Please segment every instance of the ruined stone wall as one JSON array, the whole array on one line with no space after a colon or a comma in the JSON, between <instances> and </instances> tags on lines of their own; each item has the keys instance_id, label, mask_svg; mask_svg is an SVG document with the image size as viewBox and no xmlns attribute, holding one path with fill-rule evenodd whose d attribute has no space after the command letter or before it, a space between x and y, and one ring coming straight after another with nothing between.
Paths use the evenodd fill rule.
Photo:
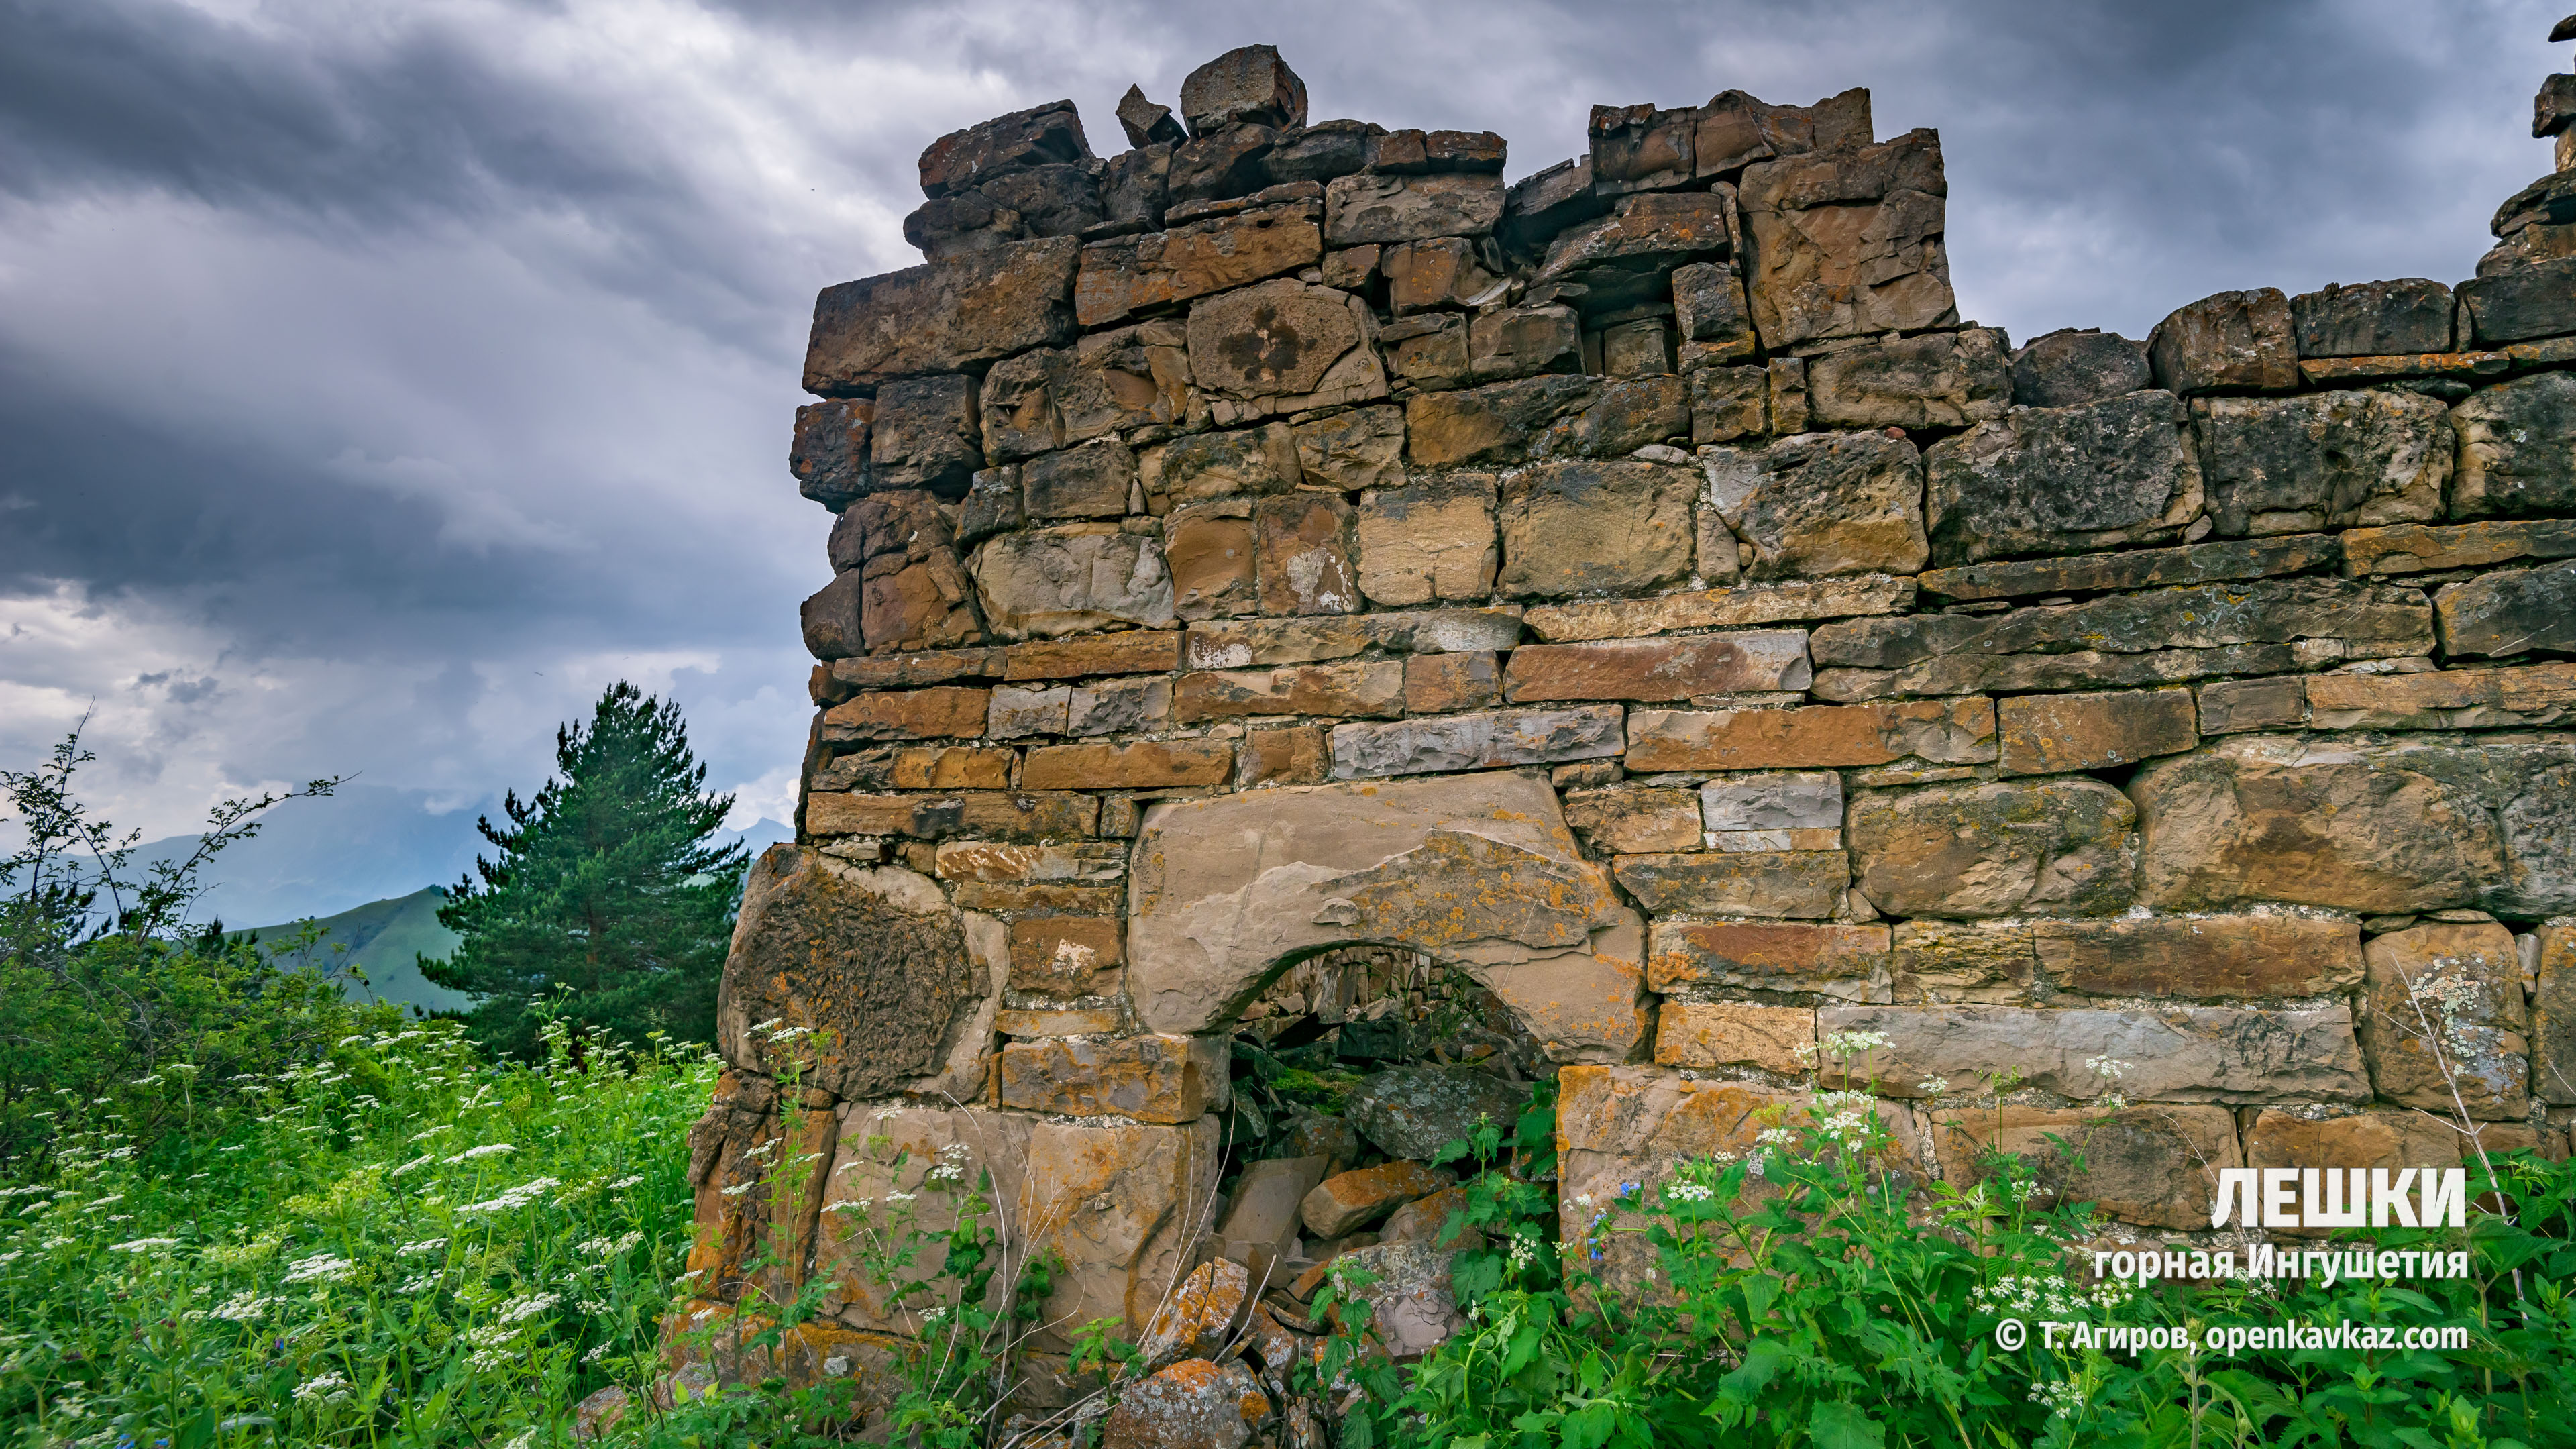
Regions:
<instances>
[{"instance_id":1,"label":"ruined stone wall","mask_svg":"<svg viewBox=\"0 0 2576 1449\"><path fill-rule=\"evenodd\" d=\"M1791 108L1727 90L1700 107L1596 107L1585 155L1506 186L1502 137L1309 120L1303 84L1264 46L1193 74L1178 119L1133 91L1118 113L1132 147L1096 158L1070 101L1007 116L933 143L906 233L931 260L820 294L791 461L804 494L830 509L830 582L803 607L816 706L797 840L758 863L724 984L721 1098L694 1140L705 1292L730 1300L744 1246L768 1231L797 1245L787 1275L844 1273L828 1318L857 1329L907 1324L857 1286L829 1228L836 1205L899 1187L861 1138L990 1163L1026 1237L1064 1255L1051 1319L1146 1318L1211 1233L1232 1023L1290 962L1350 942L1410 947L1470 974L1560 1068L1566 1200L1748 1138L1747 1107L1796 1099L1819 1039L1859 1032L1910 1170L1954 1177L1999 1129L2008 1148L2109 1115L2080 1191L2137 1228L2205 1229L2217 1167L2348 1157L2353 1166L2456 1158L2459 1139L2406 1110L2451 1105L2422 1045L2388 1029L2410 981L2453 980L2466 1101L2493 1145L2562 1145L2576 1074L2576 170L2547 177L2504 205L2476 279L2222 293L2178 308L2143 343L2092 330L2014 341L1958 317L1948 275L1939 135L1876 136L1865 90ZM784 1223L753 1193L784 1089L813 1106L795 1153L831 1167ZM804 1026L831 1036L791 1087L774 1080ZM2005 1110L1960 1112L2013 1072Z\"/></svg>"}]
</instances>

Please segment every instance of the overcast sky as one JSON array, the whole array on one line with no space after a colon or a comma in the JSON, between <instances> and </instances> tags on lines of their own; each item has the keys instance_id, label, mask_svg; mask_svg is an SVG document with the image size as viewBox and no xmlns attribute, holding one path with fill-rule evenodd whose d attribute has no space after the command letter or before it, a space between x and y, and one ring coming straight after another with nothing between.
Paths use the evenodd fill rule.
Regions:
<instances>
[{"instance_id":1,"label":"overcast sky","mask_svg":"<svg viewBox=\"0 0 2576 1449\"><path fill-rule=\"evenodd\" d=\"M1694 104L1727 87L1790 103L1869 85L1880 136L1937 126L1950 175L1949 251L1962 316L2027 336L2088 324L2140 335L2172 307L2219 289L2471 274L2496 203L2549 166L2549 144L2528 138L2531 93L2568 55L2544 41L2558 11L2522 3L1602 3L859 3L650 0L0 0L0 762L24 764L89 709L105 808L157 834L186 828L213 797L322 773L352 773L436 810L471 807L544 778L553 729L619 676L681 699L716 783L742 792L738 819L787 812L807 718L795 603L826 580L826 514L798 497L783 465L812 296L820 286L917 262L899 236L924 144L987 116L1070 95L1102 155L1123 145L1111 108L1130 81L1169 103L1193 66L1238 43L1275 42L1308 83L1314 117L1500 131L1516 178L1579 152L1591 103Z\"/></svg>"}]
</instances>

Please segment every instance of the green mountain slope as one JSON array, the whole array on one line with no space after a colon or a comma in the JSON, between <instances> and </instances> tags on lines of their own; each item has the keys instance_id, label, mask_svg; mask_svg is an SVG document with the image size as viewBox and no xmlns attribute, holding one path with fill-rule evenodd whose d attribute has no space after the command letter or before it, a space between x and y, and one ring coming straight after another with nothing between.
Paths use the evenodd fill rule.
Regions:
<instances>
[{"instance_id":1,"label":"green mountain slope","mask_svg":"<svg viewBox=\"0 0 2576 1449\"><path fill-rule=\"evenodd\" d=\"M359 969L366 983L351 982L346 989L349 996L408 1004L422 1011L463 1009L471 1003L465 995L427 982L418 971L416 955L443 958L455 948L461 938L438 922L436 912L446 897L443 889L433 886L396 898L374 901L314 922L326 933L313 951L316 962L330 954L334 947L346 948L340 960ZM257 927L240 934L283 947L297 932L301 923Z\"/></svg>"}]
</instances>

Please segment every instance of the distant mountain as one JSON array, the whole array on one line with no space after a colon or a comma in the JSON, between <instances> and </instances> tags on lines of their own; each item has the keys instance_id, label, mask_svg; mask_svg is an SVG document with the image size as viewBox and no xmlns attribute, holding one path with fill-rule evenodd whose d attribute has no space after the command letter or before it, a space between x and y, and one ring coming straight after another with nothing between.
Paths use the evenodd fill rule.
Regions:
<instances>
[{"instance_id":1,"label":"distant mountain","mask_svg":"<svg viewBox=\"0 0 2576 1449\"><path fill-rule=\"evenodd\" d=\"M397 898L378 900L311 923L323 933L308 951L312 965L332 960L357 971L343 993L352 999L389 1001L413 1007L419 1012L463 1009L471 1004L469 997L427 981L418 970L417 957L445 958L462 939L438 922L436 913L447 897L442 887L431 886ZM280 950L299 935L303 922L256 928L241 934Z\"/></svg>"}]
</instances>

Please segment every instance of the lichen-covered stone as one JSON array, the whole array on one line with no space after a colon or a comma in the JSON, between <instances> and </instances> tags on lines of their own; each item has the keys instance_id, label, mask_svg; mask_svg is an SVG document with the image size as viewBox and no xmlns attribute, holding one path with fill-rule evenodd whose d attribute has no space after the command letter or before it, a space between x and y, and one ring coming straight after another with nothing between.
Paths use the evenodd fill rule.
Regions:
<instances>
[{"instance_id":1,"label":"lichen-covered stone","mask_svg":"<svg viewBox=\"0 0 2576 1449\"><path fill-rule=\"evenodd\" d=\"M1702 454L1710 502L1736 538L1753 550L1744 576L1756 580L1852 573L1916 574L1927 563L1922 456L1909 440L1877 433L1800 435L1759 451L1718 447Z\"/></svg>"},{"instance_id":2,"label":"lichen-covered stone","mask_svg":"<svg viewBox=\"0 0 2576 1449\"><path fill-rule=\"evenodd\" d=\"M2335 535L2309 534L2283 537L2236 540L2072 558L1979 564L1935 569L1919 576L1922 591L1950 599L1973 600L2145 589L2158 586L2260 578L2300 573L2333 565L2340 550ZM2356 530L2360 533L2396 533L2392 530ZM2345 534L2342 542L2347 549L2354 534ZM2346 573L2367 573L2371 570L2347 568Z\"/></svg>"},{"instance_id":3,"label":"lichen-covered stone","mask_svg":"<svg viewBox=\"0 0 2576 1449\"><path fill-rule=\"evenodd\" d=\"M1563 414L1581 411L1593 398L1600 380L1581 376L1543 375L1456 391L1424 393L1407 401L1408 458L1418 467L1437 468L1492 462L1518 462L1545 428Z\"/></svg>"},{"instance_id":4,"label":"lichen-covered stone","mask_svg":"<svg viewBox=\"0 0 2576 1449\"><path fill-rule=\"evenodd\" d=\"M1912 756L1943 763L1980 763L1995 759L1994 705L1984 698L1791 708L1694 711L1640 709L1632 717L1625 764L1635 771L1802 769L1880 765Z\"/></svg>"},{"instance_id":5,"label":"lichen-covered stone","mask_svg":"<svg viewBox=\"0 0 2576 1449\"><path fill-rule=\"evenodd\" d=\"M1630 637L1696 628L1739 628L1768 623L1902 612L1909 606L1917 590L1914 581L1883 575L1780 582L1664 595L1643 599L1616 599L1543 605L1530 608L1524 617L1537 637L1551 642Z\"/></svg>"},{"instance_id":6,"label":"lichen-covered stone","mask_svg":"<svg viewBox=\"0 0 2576 1449\"><path fill-rule=\"evenodd\" d=\"M1451 1280L1452 1250L1421 1243L1385 1242L1353 1250L1346 1255L1367 1281L1352 1290L1352 1296L1371 1305L1369 1332L1373 1343L1399 1362L1414 1362L1467 1324Z\"/></svg>"},{"instance_id":7,"label":"lichen-covered stone","mask_svg":"<svg viewBox=\"0 0 2576 1449\"><path fill-rule=\"evenodd\" d=\"M1337 495L1307 491L1257 499L1252 513L1256 552L1256 592L1263 614L1289 616L1352 614L1365 607L1354 577L1352 508Z\"/></svg>"},{"instance_id":8,"label":"lichen-covered stone","mask_svg":"<svg viewBox=\"0 0 2576 1449\"><path fill-rule=\"evenodd\" d=\"M1692 793L1684 789L1613 786L1607 788L1564 792L1564 811L1569 828L1594 851L1602 853L1666 853L1698 849L1703 831L1699 803Z\"/></svg>"},{"instance_id":9,"label":"lichen-covered stone","mask_svg":"<svg viewBox=\"0 0 2576 1449\"><path fill-rule=\"evenodd\" d=\"M2503 926L2490 924L2426 924L2373 937L2364 947L2368 973L2357 1030L2378 1096L2396 1103L2449 1114L2463 1106L2472 1118L2511 1121L2528 1116L2530 1052L2520 969L2513 938Z\"/></svg>"},{"instance_id":10,"label":"lichen-covered stone","mask_svg":"<svg viewBox=\"0 0 2576 1449\"><path fill-rule=\"evenodd\" d=\"M1692 546L1691 501L1699 480L1687 469L1641 461L1544 463L1509 478L1501 496L1502 565L1498 584L1506 593L1562 596L1602 590L1650 587L1688 573Z\"/></svg>"},{"instance_id":11,"label":"lichen-covered stone","mask_svg":"<svg viewBox=\"0 0 2576 1449\"><path fill-rule=\"evenodd\" d=\"M2389 389L2314 393L2294 398L2215 398L2194 403L2194 426L2212 517L2222 535L2289 533L2440 518L2454 453L2440 400Z\"/></svg>"},{"instance_id":12,"label":"lichen-covered stone","mask_svg":"<svg viewBox=\"0 0 2576 1449\"><path fill-rule=\"evenodd\" d=\"M1810 1062L1797 1051L1801 1045L1813 1048L1814 1020L1812 1008L1740 1002L1668 1002L1661 1010L1654 1056L1659 1065L1689 1068L1751 1067L1783 1075L1803 1074Z\"/></svg>"},{"instance_id":13,"label":"lichen-covered stone","mask_svg":"<svg viewBox=\"0 0 2576 1449\"><path fill-rule=\"evenodd\" d=\"M1730 189L1721 186L1713 191L1629 196L1616 201L1613 214L1574 226L1556 238L1532 279L1532 286L1575 298L1581 311L1596 317L1643 303L1660 303L1671 297L1671 277L1678 266L1694 259L1723 256L1731 244Z\"/></svg>"},{"instance_id":14,"label":"lichen-covered stone","mask_svg":"<svg viewBox=\"0 0 2576 1449\"><path fill-rule=\"evenodd\" d=\"M2025 407L1934 445L1925 456L1928 488L1927 517L1934 558L1947 566L2024 553L2070 553L2173 538L2202 508L2201 470L2183 439L2183 407L2171 393L2148 390L2060 407Z\"/></svg>"},{"instance_id":15,"label":"lichen-covered stone","mask_svg":"<svg viewBox=\"0 0 2576 1449\"><path fill-rule=\"evenodd\" d=\"M2137 812L2118 791L2092 780L2050 780L2025 783L1938 785L1911 791L1863 791L1853 797L1848 824L1859 889L1878 908L1901 915L1967 918L2020 914L2091 915L2124 910L2135 896L2137 860L2131 834Z\"/></svg>"},{"instance_id":16,"label":"lichen-covered stone","mask_svg":"<svg viewBox=\"0 0 2576 1449\"><path fill-rule=\"evenodd\" d=\"M1334 774L1342 779L1446 772L1613 757L1623 751L1622 711L1617 705L1581 705L1555 709L1527 708L1375 724L1336 725L1333 734Z\"/></svg>"},{"instance_id":17,"label":"lichen-covered stone","mask_svg":"<svg viewBox=\"0 0 2576 1449\"><path fill-rule=\"evenodd\" d=\"M2537 987L2529 1006L2532 1059L2532 1096L2554 1106L2576 1104L2576 923L2552 923L2533 932L2533 976Z\"/></svg>"},{"instance_id":18,"label":"lichen-covered stone","mask_svg":"<svg viewBox=\"0 0 2576 1449\"><path fill-rule=\"evenodd\" d=\"M1083 245L1067 236L1002 245L959 257L827 288L818 296L804 372L804 390L824 396L843 396L904 376L959 371L976 362L1068 341L1074 332L1073 283Z\"/></svg>"},{"instance_id":19,"label":"lichen-covered stone","mask_svg":"<svg viewBox=\"0 0 2576 1449\"><path fill-rule=\"evenodd\" d=\"M2447 352L2452 348L2454 300L2449 288L2430 279L2415 278L2348 285L2330 284L2321 291L2294 296L2289 301L2298 355L2303 358L2384 356L2398 354Z\"/></svg>"},{"instance_id":20,"label":"lichen-covered stone","mask_svg":"<svg viewBox=\"0 0 2576 1449\"><path fill-rule=\"evenodd\" d=\"M2050 1206L2089 1202L2109 1217L2146 1226L2199 1230L2208 1227L2221 1171L2244 1165L2232 1112L2217 1106L2158 1105L2126 1107L2110 1113L2007 1104L1993 1109L1951 1110L1934 1114L1934 1141L1951 1181L1974 1185L1985 1177L1985 1155L1997 1151L2022 1158L2040 1182L2057 1186Z\"/></svg>"},{"instance_id":21,"label":"lichen-covered stone","mask_svg":"<svg viewBox=\"0 0 2576 1449\"><path fill-rule=\"evenodd\" d=\"M1365 174L1338 177L1326 184L1325 239L1335 248L1370 243L1386 244L1441 237L1471 237L1489 234L1502 213L1505 192L1498 174L1455 174L1404 176Z\"/></svg>"},{"instance_id":22,"label":"lichen-covered stone","mask_svg":"<svg viewBox=\"0 0 2576 1449\"><path fill-rule=\"evenodd\" d=\"M1174 621L1172 584L1159 543L1152 538L1082 524L995 538L979 549L973 570L984 614L996 634L1012 639L1061 636L1123 623L1151 627Z\"/></svg>"},{"instance_id":23,"label":"lichen-covered stone","mask_svg":"<svg viewBox=\"0 0 2576 1449\"><path fill-rule=\"evenodd\" d=\"M1941 327L1957 322L1943 238L1946 186L1937 133L1921 128L1885 143L1761 162L1746 169L1740 183L1748 296L1764 347L1778 351L1811 340Z\"/></svg>"},{"instance_id":24,"label":"lichen-covered stone","mask_svg":"<svg viewBox=\"0 0 2576 1449\"><path fill-rule=\"evenodd\" d=\"M2337 1006L2272 1011L2232 1007L2167 1007L2150 1010L1984 1006L1824 1006L1818 1011L1818 1033L1876 1032L1890 1043L1869 1053L1865 1069L1876 1074L1881 1094L1894 1097L1928 1096L1920 1084L1935 1077L1949 1082L1951 1094L1975 1094L2008 1069L2024 1085L2086 1101L2114 1093L2134 1102L2314 1102L2367 1100L2371 1092L2348 1008ZM2104 1058L2127 1065L2116 1077L2094 1064Z\"/></svg>"},{"instance_id":25,"label":"lichen-covered stone","mask_svg":"<svg viewBox=\"0 0 2576 1449\"><path fill-rule=\"evenodd\" d=\"M1300 1209L1309 1238L1334 1239L1374 1222L1400 1206L1451 1186L1453 1174L1415 1161L1400 1160L1328 1176L1305 1196Z\"/></svg>"},{"instance_id":26,"label":"lichen-covered stone","mask_svg":"<svg viewBox=\"0 0 2576 1449\"><path fill-rule=\"evenodd\" d=\"M2452 408L2448 419L2458 438L2458 467L2451 486L2448 517L2459 519L2576 510L2576 448L2567 441L2576 428L2576 375L2549 371L2482 389Z\"/></svg>"},{"instance_id":27,"label":"lichen-covered stone","mask_svg":"<svg viewBox=\"0 0 2576 1449\"><path fill-rule=\"evenodd\" d=\"M1811 992L1856 1001L1888 999L1891 929L1883 924L1812 924L1763 921L1693 922L1656 922L1648 966L1649 986L1664 992L1700 987L1783 992Z\"/></svg>"},{"instance_id":28,"label":"lichen-covered stone","mask_svg":"<svg viewBox=\"0 0 2576 1449\"><path fill-rule=\"evenodd\" d=\"M1814 425L1841 428L1956 428L2003 417L2013 392L1998 331L1974 328L1953 332L1931 332L1843 349L1810 358L1807 372L1810 416Z\"/></svg>"},{"instance_id":29,"label":"lichen-covered stone","mask_svg":"<svg viewBox=\"0 0 2576 1449\"><path fill-rule=\"evenodd\" d=\"M2532 650L2565 652L2576 649L2576 561L2535 568L2499 571L2442 587L2434 598L2445 654L2494 656L2518 654Z\"/></svg>"},{"instance_id":30,"label":"lichen-covered stone","mask_svg":"<svg viewBox=\"0 0 2576 1449\"><path fill-rule=\"evenodd\" d=\"M1375 325L1363 301L1334 290L1283 278L1193 302L1187 327L1193 378L1220 425L1385 397L1388 383L1371 337Z\"/></svg>"},{"instance_id":31,"label":"lichen-covered stone","mask_svg":"<svg viewBox=\"0 0 2576 1449\"><path fill-rule=\"evenodd\" d=\"M2576 721L2576 663L2556 663L2517 668L2462 669L2400 674L2329 673L2309 676L2304 682L2309 724L2318 729L2461 729L2551 725Z\"/></svg>"},{"instance_id":32,"label":"lichen-covered stone","mask_svg":"<svg viewBox=\"0 0 2576 1449\"><path fill-rule=\"evenodd\" d=\"M1338 664L1283 666L1267 670L1189 673L1178 679L1175 699L1177 719L1184 723L1239 716L1307 715L1334 718L1385 717L1403 713L1405 706L1405 663L1393 659Z\"/></svg>"},{"instance_id":33,"label":"lichen-covered stone","mask_svg":"<svg viewBox=\"0 0 2576 1449\"><path fill-rule=\"evenodd\" d=\"M2348 531L2341 536L2345 572L2355 576L2410 573L2474 567L2523 559L2545 559L2576 556L2576 520L2515 520L2440 526L2401 525ZM2465 464L2454 480L2455 500L2467 475Z\"/></svg>"},{"instance_id":34,"label":"lichen-covered stone","mask_svg":"<svg viewBox=\"0 0 2576 1449\"><path fill-rule=\"evenodd\" d=\"M1172 581L1175 614L1181 619L1200 620L1255 612L1258 608L1252 504L1250 499L1217 499L1175 507L1164 521L1165 559Z\"/></svg>"},{"instance_id":35,"label":"lichen-covered stone","mask_svg":"<svg viewBox=\"0 0 2576 1449\"><path fill-rule=\"evenodd\" d=\"M875 403L872 399L835 399L797 407L789 463L802 495L837 512L869 490L868 470Z\"/></svg>"},{"instance_id":36,"label":"lichen-covered stone","mask_svg":"<svg viewBox=\"0 0 2576 1449\"><path fill-rule=\"evenodd\" d=\"M2186 750L2198 742L2196 700L2188 688L2110 693L2019 696L1999 702L2000 770L2007 775L2068 773L2109 768Z\"/></svg>"},{"instance_id":37,"label":"lichen-covered stone","mask_svg":"<svg viewBox=\"0 0 2576 1449\"><path fill-rule=\"evenodd\" d=\"M1589 699L1678 700L1704 694L1802 690L1810 679L1803 630L1771 630L1644 640L1613 640L1571 644L1527 645L1513 651L1503 680L1505 697L1515 703Z\"/></svg>"},{"instance_id":38,"label":"lichen-covered stone","mask_svg":"<svg viewBox=\"0 0 2576 1449\"><path fill-rule=\"evenodd\" d=\"M1473 1068L1398 1066L1363 1077L1348 1096L1344 1114L1369 1142L1392 1157L1429 1161L1450 1141L1471 1139L1481 1122L1490 1122L1508 1139L1529 1090Z\"/></svg>"},{"instance_id":39,"label":"lichen-covered stone","mask_svg":"<svg viewBox=\"0 0 2576 1449\"><path fill-rule=\"evenodd\" d=\"M2219 390L2290 391L2299 385L2296 348L2288 299L2276 287L2250 291L2218 293L2174 310L2150 334L2147 344L2157 387L2185 396Z\"/></svg>"},{"instance_id":40,"label":"lichen-covered stone","mask_svg":"<svg viewBox=\"0 0 2576 1449\"><path fill-rule=\"evenodd\" d=\"M1841 850L1787 850L1628 855L1614 858L1614 870L1620 885L1651 913L1702 916L1750 916L1819 919L1836 913L1851 882L1849 858Z\"/></svg>"},{"instance_id":41,"label":"lichen-covered stone","mask_svg":"<svg viewBox=\"0 0 2576 1449\"><path fill-rule=\"evenodd\" d=\"M1080 248L1080 270L1069 297L1082 327L1099 327L1141 311L1208 296L1311 265L1322 256L1323 242L1311 202L1291 202L1211 218L1138 236L1099 241Z\"/></svg>"},{"instance_id":42,"label":"lichen-covered stone","mask_svg":"<svg viewBox=\"0 0 2576 1449\"><path fill-rule=\"evenodd\" d=\"M2039 922L2030 928L2032 947L2051 980L2062 989L2094 995L2204 998L2307 997L2346 991L2359 983L2363 966L2358 929L2353 921L2289 916L2234 916Z\"/></svg>"},{"instance_id":43,"label":"lichen-covered stone","mask_svg":"<svg viewBox=\"0 0 2576 1449\"><path fill-rule=\"evenodd\" d=\"M1012 1042L999 1053L999 1093L1002 1106L1075 1117L1117 1115L1147 1122L1182 1124L1194 1122L1211 1110L1221 1111L1230 1099L1224 1038L1142 1035L1103 1041L1054 1039Z\"/></svg>"}]
</instances>

